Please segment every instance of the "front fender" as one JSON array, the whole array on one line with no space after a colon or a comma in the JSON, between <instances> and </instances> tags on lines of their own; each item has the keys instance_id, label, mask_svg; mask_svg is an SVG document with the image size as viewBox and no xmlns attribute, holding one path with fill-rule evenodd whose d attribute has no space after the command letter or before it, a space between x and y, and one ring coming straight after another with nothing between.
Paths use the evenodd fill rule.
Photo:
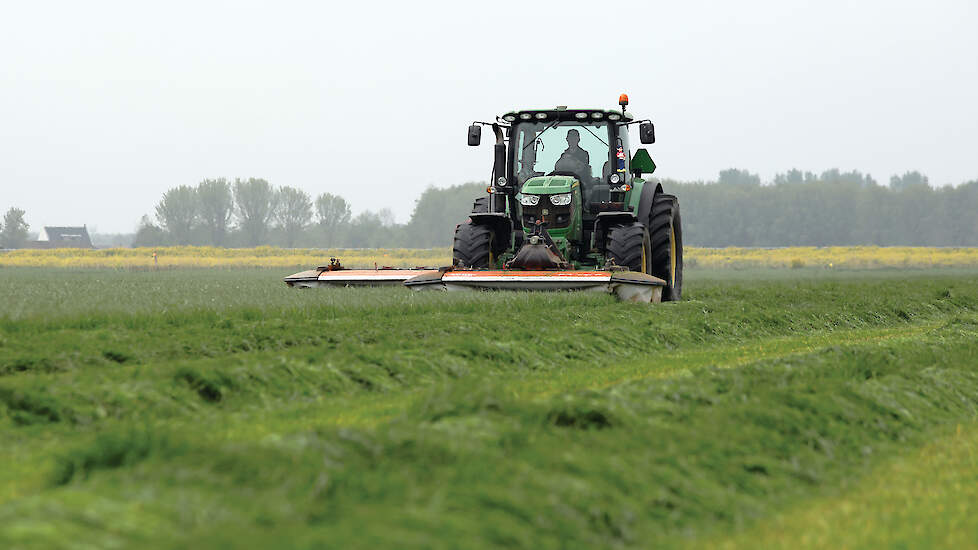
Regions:
<instances>
[{"instance_id":1,"label":"front fender","mask_svg":"<svg viewBox=\"0 0 978 550\"><path fill-rule=\"evenodd\" d=\"M646 181L642 186L637 213L637 219L647 226L650 220L651 211L655 196L663 192L661 182L651 186L651 182Z\"/></svg>"},{"instance_id":2,"label":"front fender","mask_svg":"<svg viewBox=\"0 0 978 550\"><path fill-rule=\"evenodd\" d=\"M614 225L627 224L634 223L637 219L634 213L628 212L602 212L597 215L595 220L594 227L592 247L597 249L601 252L604 252L607 230Z\"/></svg>"},{"instance_id":3,"label":"front fender","mask_svg":"<svg viewBox=\"0 0 978 550\"><path fill-rule=\"evenodd\" d=\"M498 256L500 254L511 248L513 236L512 235L513 230L512 221L507 214L499 212L491 212L487 213L471 213L469 217L474 225L488 226L493 232L494 236L493 254Z\"/></svg>"}]
</instances>

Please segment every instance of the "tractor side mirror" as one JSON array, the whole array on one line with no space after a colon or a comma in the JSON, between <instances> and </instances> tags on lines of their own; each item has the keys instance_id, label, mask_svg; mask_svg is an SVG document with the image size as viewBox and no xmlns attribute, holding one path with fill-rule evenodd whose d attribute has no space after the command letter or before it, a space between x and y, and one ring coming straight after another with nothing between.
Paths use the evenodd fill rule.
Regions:
<instances>
[{"instance_id":1,"label":"tractor side mirror","mask_svg":"<svg viewBox=\"0 0 978 550\"><path fill-rule=\"evenodd\" d=\"M652 122L642 122L639 127L640 140L642 144L651 144L655 143L655 139L654 126Z\"/></svg>"},{"instance_id":2,"label":"tractor side mirror","mask_svg":"<svg viewBox=\"0 0 978 550\"><path fill-rule=\"evenodd\" d=\"M476 146L480 145L481 141L481 133L482 127L478 124L473 124L468 127L468 146Z\"/></svg>"}]
</instances>

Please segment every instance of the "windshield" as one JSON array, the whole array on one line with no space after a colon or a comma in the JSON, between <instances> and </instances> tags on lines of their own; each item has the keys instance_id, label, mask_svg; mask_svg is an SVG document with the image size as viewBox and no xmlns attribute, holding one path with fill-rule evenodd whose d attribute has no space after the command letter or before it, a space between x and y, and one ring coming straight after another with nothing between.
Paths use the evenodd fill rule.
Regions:
<instances>
[{"instance_id":1,"label":"windshield","mask_svg":"<svg viewBox=\"0 0 978 550\"><path fill-rule=\"evenodd\" d=\"M520 187L528 178L555 173L577 176L581 182L587 184L597 179L601 179L608 171L609 149L609 131L607 122L554 121L556 122L524 123L517 124L512 137L515 155L514 162L514 171Z\"/></svg>"}]
</instances>

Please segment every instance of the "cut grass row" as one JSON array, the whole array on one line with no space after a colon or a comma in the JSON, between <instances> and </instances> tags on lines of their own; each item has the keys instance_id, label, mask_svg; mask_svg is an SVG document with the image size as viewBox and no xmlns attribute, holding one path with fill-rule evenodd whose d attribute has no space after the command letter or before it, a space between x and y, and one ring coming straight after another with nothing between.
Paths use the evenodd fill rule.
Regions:
<instances>
[{"instance_id":1,"label":"cut grass row","mask_svg":"<svg viewBox=\"0 0 978 550\"><path fill-rule=\"evenodd\" d=\"M0 356L0 401L7 407L6 421L14 424L47 423L92 424L107 418L154 418L195 414L200 407L219 402L228 407L264 403L268 409L294 400L314 401L337 396L399 390L468 376L521 379L531 374L554 379L569 375L604 380L615 368L579 375L581 365L633 365L632 372L647 370L651 359L660 371L669 369L668 352L697 353L708 361L716 345L754 342L767 338L822 331L857 330L907 326L913 320L924 322L978 307L978 291L966 279L886 281L887 292L877 293L878 281L822 282L704 283L689 302L654 308L616 302L608 296L483 294L466 295L416 294L400 289L351 292L302 293L309 301L303 306L256 308L221 305L178 309L165 316L112 313L82 317L29 318L0 324L3 352ZM281 295L290 298L298 292L282 288ZM546 322L535 321L545 311Z\"/></svg>"},{"instance_id":2,"label":"cut grass row","mask_svg":"<svg viewBox=\"0 0 978 550\"><path fill-rule=\"evenodd\" d=\"M0 377L0 547L143 545L147 546L406 547L551 547L680 545L721 539L787 509L803 511L808 503L837 498L862 476L918 449L954 423L975 417L978 285L974 277L938 275L907 280L866 276L809 280L702 280L690 286L691 301L652 308L621 304L602 296L479 294L464 296L396 292L302 293L267 286L268 271L234 274L227 302L209 302L193 274L171 274L175 286L141 294L108 280L87 286L112 302L88 316L78 309L46 314L26 304L0 324L0 361L39 359ZM141 300L164 303L179 294L185 300L161 317L150 308L126 306ZM103 356L109 347L129 353L122 363ZM232 344L245 340L265 343L245 349ZM282 332L297 318L297 335Z\"/></svg>"},{"instance_id":3,"label":"cut grass row","mask_svg":"<svg viewBox=\"0 0 978 550\"><path fill-rule=\"evenodd\" d=\"M152 372L153 376L128 374L117 380L119 373L95 380L80 381L73 378L63 385L70 396L82 393L72 388L87 388L82 403L105 402L114 394L129 394L129 406L114 414L118 423L161 421L174 418L184 421L208 417L221 421L221 437L248 442L256 433L284 433L300 419L302 428L374 428L431 398L423 388L406 388L402 391L368 391L351 384L352 393L326 394L310 397L311 387L323 382L315 377L297 376L294 370L289 391L281 392L278 398L260 391L232 391L217 385L217 391L230 392L220 408L215 409L192 388L180 383L174 384L164 367L156 367L163 372ZM498 390L521 400L536 400L578 391L599 389L641 379L689 375L692 370L706 367L735 368L763 359L783 359L831 346L880 343L898 339L911 339L935 328L934 323L915 323L894 328L866 329L838 332L822 331L807 335L773 337L742 344L715 344L703 349L669 351L657 355L655 368L651 368L647 359L626 362L594 363L573 368L515 373L510 377L493 377ZM72 422L62 430L41 429L34 432L0 452L0 457L17 466L0 475L0 502L29 492L43 486L48 476L48 469L36 467L51 456L51 437L61 442L79 435L86 438L93 418L104 422L108 412L100 405L93 411L86 411L81 429ZM257 371L277 368L259 360ZM56 379L47 379L40 386L56 385ZM23 411L14 411L14 418L22 418ZM254 381L260 380L257 374L247 374Z\"/></svg>"},{"instance_id":4,"label":"cut grass row","mask_svg":"<svg viewBox=\"0 0 978 550\"><path fill-rule=\"evenodd\" d=\"M869 550L881 548L971 548L978 539L978 520L976 516L978 497L978 423L957 424L952 434L945 434L916 451L898 457L877 469L840 494L820 498L775 516L734 536L719 538L706 546L727 550L760 548L801 550L811 548L843 548Z\"/></svg>"},{"instance_id":5,"label":"cut grass row","mask_svg":"<svg viewBox=\"0 0 978 550\"><path fill-rule=\"evenodd\" d=\"M331 544L347 547L453 547L462 539L470 547L585 547L682 545L750 524L816 495L834 495L888 458L918 447L949 423L975 416L978 405L978 376L967 363L978 351L978 321L962 317L920 335L861 344L834 346L730 369L697 368L684 377L643 379L607 388L527 400L499 385L466 379L428 389L425 397L373 429L332 428L285 418L226 438L220 422L109 426L58 453L47 490L5 506L0 514L10 544L44 546L66 532L101 546L114 540L231 545L243 543L297 547ZM43 536L51 524L57 526L53 540Z\"/></svg>"},{"instance_id":6,"label":"cut grass row","mask_svg":"<svg viewBox=\"0 0 978 550\"><path fill-rule=\"evenodd\" d=\"M43 271L20 272L2 285L5 306L0 315L0 376L23 372L67 372L102 367L270 352L274 355L291 348L311 347L321 359L355 363L365 354L396 352L409 355L407 363L429 360L432 343L450 356L478 356L528 368L543 368L567 361L634 356L713 341L746 341L759 337L817 330L870 328L936 316L978 302L965 277L858 278L846 279L704 281L689 289L689 302L655 308L618 303L608 296L497 294L421 294L398 288L299 292L273 283L276 272L258 270L239 273L171 273L161 281L148 274L101 273L70 277ZM431 363L424 370L444 370Z\"/></svg>"}]
</instances>

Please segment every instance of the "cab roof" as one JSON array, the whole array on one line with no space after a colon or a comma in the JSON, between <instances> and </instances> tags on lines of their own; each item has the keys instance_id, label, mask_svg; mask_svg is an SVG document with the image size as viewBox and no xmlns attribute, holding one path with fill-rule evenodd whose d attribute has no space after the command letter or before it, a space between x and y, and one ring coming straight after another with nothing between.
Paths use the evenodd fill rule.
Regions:
<instances>
[{"instance_id":1,"label":"cab roof","mask_svg":"<svg viewBox=\"0 0 978 550\"><path fill-rule=\"evenodd\" d=\"M564 105L548 109L526 109L510 111L501 116L504 121L512 123L523 121L551 122L555 120L582 121L586 120L599 121L608 120L630 122L636 119L632 113L611 109L601 109L569 108Z\"/></svg>"}]
</instances>

